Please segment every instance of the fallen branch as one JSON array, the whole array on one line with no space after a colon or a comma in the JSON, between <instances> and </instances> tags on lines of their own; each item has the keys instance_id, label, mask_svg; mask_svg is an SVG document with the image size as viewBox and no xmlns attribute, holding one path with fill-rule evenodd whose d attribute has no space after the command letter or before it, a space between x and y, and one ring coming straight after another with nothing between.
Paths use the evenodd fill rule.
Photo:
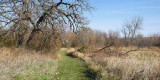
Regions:
<instances>
[{"instance_id":1,"label":"fallen branch","mask_svg":"<svg viewBox=\"0 0 160 80\"><path fill-rule=\"evenodd\" d=\"M136 51L140 49L140 47L136 48L138 49L133 49L132 51L132 49L126 52L125 54L127 54L133 51Z\"/></svg>"},{"instance_id":2,"label":"fallen branch","mask_svg":"<svg viewBox=\"0 0 160 80\"><path fill-rule=\"evenodd\" d=\"M111 40L109 43L99 50L93 52L98 52L110 47L111 45L112 47L113 43Z\"/></svg>"}]
</instances>

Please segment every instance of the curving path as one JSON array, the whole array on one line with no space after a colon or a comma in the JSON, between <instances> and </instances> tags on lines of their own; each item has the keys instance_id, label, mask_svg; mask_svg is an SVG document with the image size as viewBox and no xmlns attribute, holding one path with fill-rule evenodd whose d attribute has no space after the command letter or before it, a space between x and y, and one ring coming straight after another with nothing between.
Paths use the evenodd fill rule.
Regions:
<instances>
[{"instance_id":1,"label":"curving path","mask_svg":"<svg viewBox=\"0 0 160 80\"><path fill-rule=\"evenodd\" d=\"M67 50L63 50L61 51L62 59L64 59L60 61L60 65L57 71L57 73L55 77L56 79L57 80L94 80L93 78L91 79L90 74L89 72L88 74L88 69L86 64L84 62L77 58L75 58L66 54L67 52Z\"/></svg>"}]
</instances>

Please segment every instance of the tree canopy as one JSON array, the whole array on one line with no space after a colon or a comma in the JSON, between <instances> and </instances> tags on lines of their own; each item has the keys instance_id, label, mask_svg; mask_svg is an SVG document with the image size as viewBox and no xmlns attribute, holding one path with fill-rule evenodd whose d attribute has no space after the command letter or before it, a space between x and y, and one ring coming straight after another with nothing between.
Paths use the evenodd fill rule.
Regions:
<instances>
[{"instance_id":1,"label":"tree canopy","mask_svg":"<svg viewBox=\"0 0 160 80\"><path fill-rule=\"evenodd\" d=\"M51 32L56 32L56 28L61 26L64 24L69 25L72 30L75 31L79 29L81 27L86 24L86 19L82 15L84 11L90 11L91 8L93 8L89 5L88 0L1 0L0 3L0 21L3 25L3 27L6 27L10 30L7 30L7 33L11 33L16 32L19 36L19 38L17 40L18 45L22 45L24 42L24 36L27 32L31 32L30 33L26 41L26 45L29 45L31 41L36 34L36 33L40 32L43 34L45 34Z\"/></svg>"}]
</instances>

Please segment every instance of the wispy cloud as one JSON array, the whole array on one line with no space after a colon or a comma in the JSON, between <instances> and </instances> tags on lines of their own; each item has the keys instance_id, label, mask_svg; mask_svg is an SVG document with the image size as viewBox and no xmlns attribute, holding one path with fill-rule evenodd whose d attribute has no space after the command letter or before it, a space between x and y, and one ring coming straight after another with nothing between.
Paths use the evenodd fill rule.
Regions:
<instances>
[{"instance_id":1,"label":"wispy cloud","mask_svg":"<svg viewBox=\"0 0 160 80\"><path fill-rule=\"evenodd\" d=\"M139 8L146 9L160 9L160 6L155 6L151 7L141 7Z\"/></svg>"}]
</instances>

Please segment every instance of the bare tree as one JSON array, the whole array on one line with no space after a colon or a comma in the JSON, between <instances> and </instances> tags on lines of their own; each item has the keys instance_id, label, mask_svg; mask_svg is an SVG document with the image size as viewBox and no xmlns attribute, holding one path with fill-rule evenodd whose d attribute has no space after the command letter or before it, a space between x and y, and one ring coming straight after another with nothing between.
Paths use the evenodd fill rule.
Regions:
<instances>
[{"instance_id":1,"label":"bare tree","mask_svg":"<svg viewBox=\"0 0 160 80\"><path fill-rule=\"evenodd\" d=\"M37 33L42 33L43 35L48 34L49 31L51 34L55 34L56 27L59 27L60 24L65 24L70 25L70 28L74 31L78 30L82 25L85 25L85 21L86 22L83 16L82 17L83 11L90 11L91 8L88 2L88 0L1 0L0 3L0 22L4 23L5 24L4 27L9 27L8 33L18 31L18 45L22 45L23 42L24 44L24 34L25 36L28 31L29 33L29 35L25 43L28 47L30 45L33 38L36 34ZM46 33L43 31L48 31L46 32Z\"/></svg>"},{"instance_id":2,"label":"bare tree","mask_svg":"<svg viewBox=\"0 0 160 80\"><path fill-rule=\"evenodd\" d=\"M130 21L126 21L128 22L124 23L122 30L121 30L124 36L125 45L129 44L128 43L127 41L129 40L130 43L129 43L131 47L131 50L126 53L129 53L130 51L134 51L138 49L132 50L133 42L135 41L136 37L136 36L140 29L141 31L142 27L143 18L138 16L138 17L131 18L133 19Z\"/></svg>"}]
</instances>

